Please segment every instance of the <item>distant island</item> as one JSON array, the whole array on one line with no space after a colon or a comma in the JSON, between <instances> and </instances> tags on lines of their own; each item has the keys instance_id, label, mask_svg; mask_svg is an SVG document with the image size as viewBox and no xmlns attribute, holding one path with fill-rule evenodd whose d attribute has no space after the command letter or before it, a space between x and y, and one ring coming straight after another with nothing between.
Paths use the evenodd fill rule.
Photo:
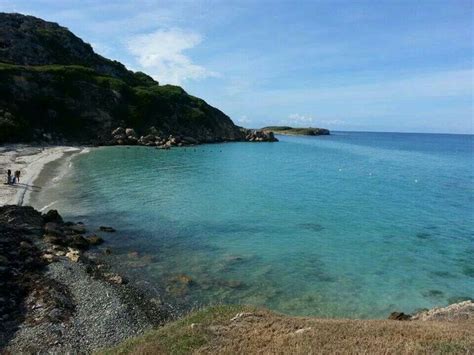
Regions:
<instances>
[{"instance_id":1,"label":"distant island","mask_svg":"<svg viewBox=\"0 0 474 355\"><path fill-rule=\"evenodd\" d=\"M310 127L306 128L295 128L288 126L269 126L262 128L262 131L271 131L276 134L291 135L306 135L311 136L326 135L330 135L330 131L328 129L320 128L314 128Z\"/></svg>"}]
</instances>

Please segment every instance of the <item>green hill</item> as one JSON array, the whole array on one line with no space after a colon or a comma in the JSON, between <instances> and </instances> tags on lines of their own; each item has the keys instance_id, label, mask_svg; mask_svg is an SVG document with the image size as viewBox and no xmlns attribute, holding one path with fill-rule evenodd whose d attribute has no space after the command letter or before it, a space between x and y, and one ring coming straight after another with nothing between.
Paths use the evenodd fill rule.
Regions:
<instances>
[{"instance_id":1,"label":"green hill","mask_svg":"<svg viewBox=\"0 0 474 355\"><path fill-rule=\"evenodd\" d=\"M191 137L199 142L243 140L246 132L235 125L229 117L203 100L188 94L179 86L161 85L145 73L128 71L121 63L107 59L95 53L90 45L84 42L64 27L30 16L15 14L0 13L0 142L36 141L107 144L111 139L111 131L120 126L133 128L138 136L153 133L162 136L175 135Z\"/></svg>"}]
</instances>

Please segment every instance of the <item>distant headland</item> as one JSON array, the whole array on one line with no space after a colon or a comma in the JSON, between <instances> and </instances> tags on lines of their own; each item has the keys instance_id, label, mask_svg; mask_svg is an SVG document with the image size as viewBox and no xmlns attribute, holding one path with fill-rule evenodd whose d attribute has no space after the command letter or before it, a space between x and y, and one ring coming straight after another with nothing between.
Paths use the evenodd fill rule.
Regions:
<instances>
[{"instance_id":1,"label":"distant headland","mask_svg":"<svg viewBox=\"0 0 474 355\"><path fill-rule=\"evenodd\" d=\"M290 135L307 135L311 136L326 135L330 135L330 131L328 129L320 128L314 128L310 127L306 128L295 128L288 126L269 126L262 128L262 131L271 131L277 134Z\"/></svg>"}]
</instances>

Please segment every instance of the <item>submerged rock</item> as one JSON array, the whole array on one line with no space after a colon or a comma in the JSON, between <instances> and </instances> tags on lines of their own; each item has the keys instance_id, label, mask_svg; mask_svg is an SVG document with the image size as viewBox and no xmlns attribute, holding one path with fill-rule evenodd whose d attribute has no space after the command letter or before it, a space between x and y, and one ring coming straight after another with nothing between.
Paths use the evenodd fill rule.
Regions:
<instances>
[{"instance_id":1,"label":"submerged rock","mask_svg":"<svg viewBox=\"0 0 474 355\"><path fill-rule=\"evenodd\" d=\"M176 276L173 280L177 281L185 285L191 285L193 282L192 278L190 276L183 274L179 274L181 275Z\"/></svg>"},{"instance_id":2,"label":"submerged rock","mask_svg":"<svg viewBox=\"0 0 474 355\"><path fill-rule=\"evenodd\" d=\"M174 277L170 280L170 284L167 286L166 291L171 294L178 297L182 297L186 295L189 291L190 286L194 285L194 282L191 277L188 276L184 274L181 274Z\"/></svg>"},{"instance_id":3,"label":"submerged rock","mask_svg":"<svg viewBox=\"0 0 474 355\"><path fill-rule=\"evenodd\" d=\"M84 234L86 233L86 229L84 225L79 223L69 227L68 229L73 232L76 233L80 234Z\"/></svg>"},{"instance_id":4,"label":"submerged rock","mask_svg":"<svg viewBox=\"0 0 474 355\"><path fill-rule=\"evenodd\" d=\"M100 226L99 229L100 231L112 233L110 232L116 232L116 230L114 228L106 226Z\"/></svg>"},{"instance_id":5,"label":"submerged rock","mask_svg":"<svg viewBox=\"0 0 474 355\"><path fill-rule=\"evenodd\" d=\"M105 241L100 236L94 235L92 235L86 238L86 239L90 245L94 246L102 244Z\"/></svg>"}]
</instances>

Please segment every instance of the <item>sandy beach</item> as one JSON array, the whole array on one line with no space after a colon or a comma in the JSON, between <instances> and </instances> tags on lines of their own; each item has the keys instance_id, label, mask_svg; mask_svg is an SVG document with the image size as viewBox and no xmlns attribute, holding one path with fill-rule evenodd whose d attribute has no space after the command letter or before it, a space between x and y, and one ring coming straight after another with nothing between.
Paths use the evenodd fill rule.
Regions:
<instances>
[{"instance_id":1,"label":"sandy beach","mask_svg":"<svg viewBox=\"0 0 474 355\"><path fill-rule=\"evenodd\" d=\"M2 184L0 186L0 205L16 204L21 205L27 203L29 194L32 192L41 190L41 186L35 186L34 182L40 173L45 164L60 158L67 152L80 152L81 148L66 146L45 147L24 145L7 145L0 147L0 167ZM6 185L7 169L12 169L12 173L17 170L21 171L20 183L13 185Z\"/></svg>"}]
</instances>

